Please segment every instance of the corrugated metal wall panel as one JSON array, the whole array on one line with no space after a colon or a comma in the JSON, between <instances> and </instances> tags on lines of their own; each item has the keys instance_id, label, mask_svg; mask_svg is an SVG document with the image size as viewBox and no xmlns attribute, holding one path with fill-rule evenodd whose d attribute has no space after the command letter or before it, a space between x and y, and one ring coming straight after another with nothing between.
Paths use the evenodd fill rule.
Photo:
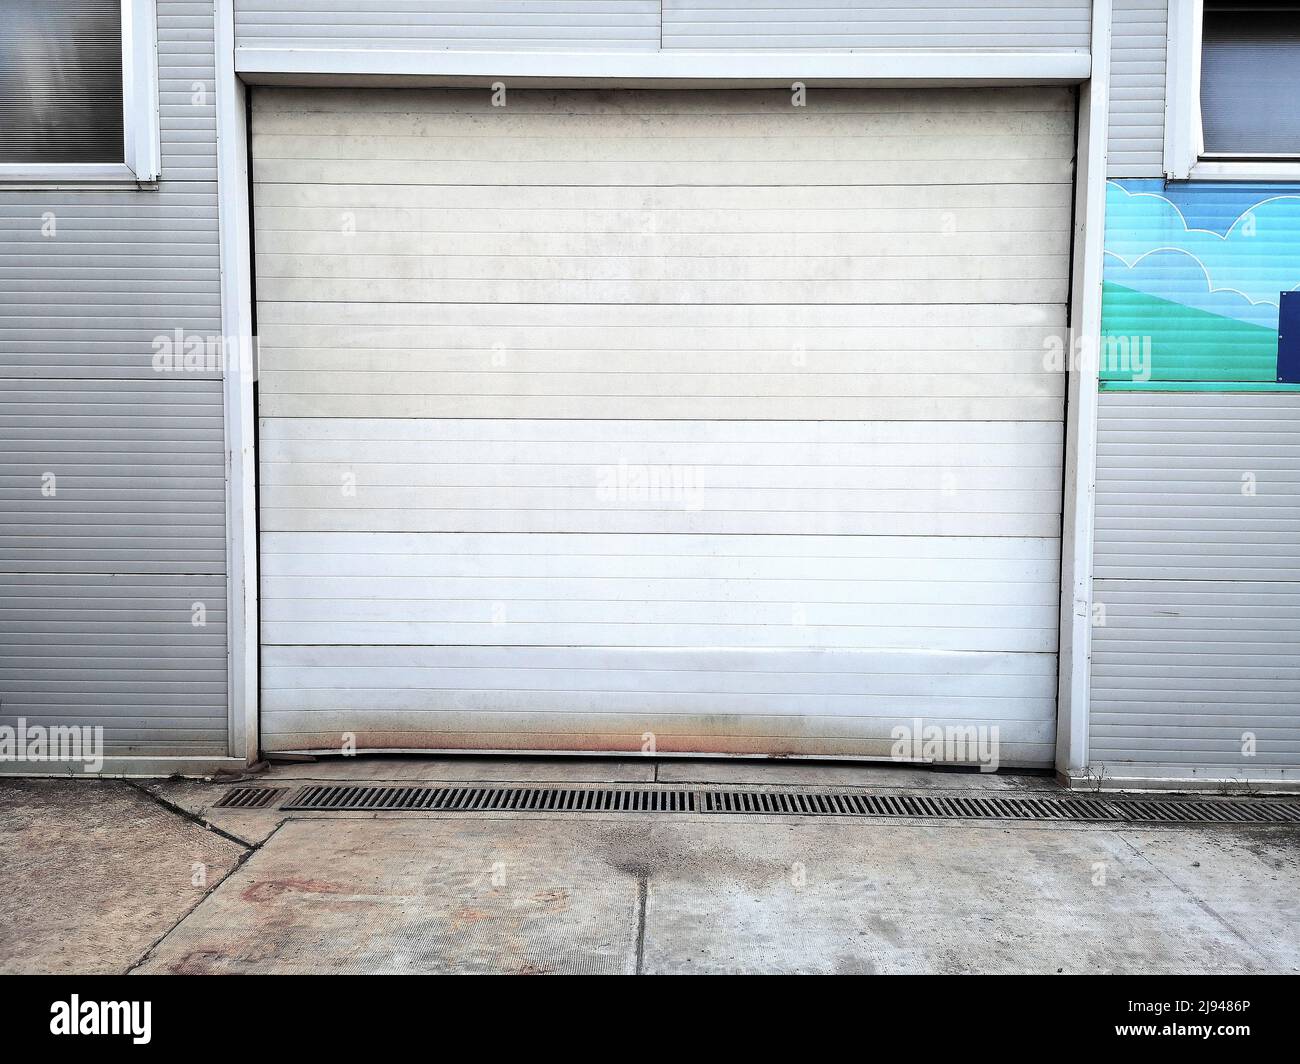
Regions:
<instances>
[{"instance_id":1,"label":"corrugated metal wall panel","mask_svg":"<svg viewBox=\"0 0 1300 1064\"><path fill-rule=\"evenodd\" d=\"M0 377L158 378L152 364L155 338L183 329L187 335L217 336L221 333L215 185L209 182L170 182L166 169L158 191L133 192L0 191Z\"/></svg>"},{"instance_id":2,"label":"corrugated metal wall panel","mask_svg":"<svg viewBox=\"0 0 1300 1064\"><path fill-rule=\"evenodd\" d=\"M1090 40L1090 5L1087 0L1040 0L1032 5L1002 0L980 7L954 5L943 0L861 0L786 0L785 4L748 0L596 0L547 0L526 4L500 0L306 0L236 0L236 31L240 46L277 48L472 49L494 50L655 49L675 49L745 50L760 49L843 50L869 48L1049 50L1088 51Z\"/></svg>"},{"instance_id":3,"label":"corrugated metal wall panel","mask_svg":"<svg viewBox=\"0 0 1300 1064\"><path fill-rule=\"evenodd\" d=\"M509 0L283 0L236 0L236 33L239 46L281 48L331 48L501 50L657 49L659 45L659 0L536 0L527 4Z\"/></svg>"},{"instance_id":4,"label":"corrugated metal wall panel","mask_svg":"<svg viewBox=\"0 0 1300 1064\"><path fill-rule=\"evenodd\" d=\"M1112 17L1110 104L1108 151L1108 175L1114 177L1157 177L1163 174L1163 163L1168 0L1113 0Z\"/></svg>"},{"instance_id":5,"label":"corrugated metal wall panel","mask_svg":"<svg viewBox=\"0 0 1300 1064\"><path fill-rule=\"evenodd\" d=\"M1054 723L1062 436L1061 375L1043 372L1043 339L1064 325L1074 100L1067 89L821 92L817 109L795 114L782 92L517 92L504 112L473 91L254 90L254 161L262 363L260 476L266 749L335 749L346 732L363 748L637 750L651 731L660 751L888 756L897 723L996 725L1005 762L1050 764Z\"/></svg>"},{"instance_id":6,"label":"corrugated metal wall panel","mask_svg":"<svg viewBox=\"0 0 1300 1064\"><path fill-rule=\"evenodd\" d=\"M1094 596L1105 609L1105 623L1093 630L1091 760L1113 776L1158 765L1224 776L1300 768L1300 473L1300 398L1283 394L1105 393L1100 397ZM1246 757L1243 735L1255 735L1254 755Z\"/></svg>"},{"instance_id":7,"label":"corrugated metal wall panel","mask_svg":"<svg viewBox=\"0 0 1300 1064\"><path fill-rule=\"evenodd\" d=\"M0 571L0 688L4 697L3 722L24 718L29 726L103 726L106 754L223 756L227 751L227 660L225 642L225 577L220 575L18 574Z\"/></svg>"},{"instance_id":8,"label":"corrugated metal wall panel","mask_svg":"<svg viewBox=\"0 0 1300 1064\"><path fill-rule=\"evenodd\" d=\"M10 573L222 573L224 556L224 470L221 384L215 381L23 380L7 382L0 408L4 447L0 455L0 499L4 500L0 563Z\"/></svg>"},{"instance_id":9,"label":"corrugated metal wall panel","mask_svg":"<svg viewBox=\"0 0 1300 1064\"><path fill-rule=\"evenodd\" d=\"M0 191L0 377L5 379L0 411L0 595L0 722L104 724L108 753L222 755L227 749L224 441L219 361L187 372L159 372L153 364L159 337L215 337L208 350L219 353L221 328L217 218L213 7L200 0L157 0L162 178L156 190Z\"/></svg>"},{"instance_id":10,"label":"corrugated metal wall panel","mask_svg":"<svg viewBox=\"0 0 1300 1064\"><path fill-rule=\"evenodd\" d=\"M809 49L836 50L876 48L1058 50L1088 51L1090 44L1090 4L1085 0L1038 0L1034 3L997 0L981 5L956 5L946 0L913 0L907 4L891 0L785 0L779 3L756 0L663 0L663 43L665 48L730 49Z\"/></svg>"}]
</instances>

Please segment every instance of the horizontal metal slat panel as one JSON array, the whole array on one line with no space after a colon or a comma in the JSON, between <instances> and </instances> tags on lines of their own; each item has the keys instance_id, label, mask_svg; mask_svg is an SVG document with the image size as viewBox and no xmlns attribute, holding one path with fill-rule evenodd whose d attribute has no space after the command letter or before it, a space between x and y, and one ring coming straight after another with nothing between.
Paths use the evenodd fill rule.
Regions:
<instances>
[{"instance_id":1,"label":"horizontal metal slat panel","mask_svg":"<svg viewBox=\"0 0 1300 1064\"><path fill-rule=\"evenodd\" d=\"M748 537L736 544L711 536L509 535L265 534L263 545L263 633L268 642L295 641L295 633L336 623L343 643L352 629L393 633L405 642L427 642L448 628L450 644L468 644L499 621L496 638L565 646L600 623L613 625L598 637L604 645L698 645L675 630L714 628L716 646L723 637L796 642L800 645L855 645L863 637L902 646L916 634L906 629L945 618L954 631L937 638L953 649L1052 648L1057 543L1049 540L1010 541L863 537ZM960 626L1009 629L1018 623L1037 626L1032 637L985 631L964 644Z\"/></svg>"},{"instance_id":2,"label":"horizontal metal slat panel","mask_svg":"<svg viewBox=\"0 0 1300 1064\"><path fill-rule=\"evenodd\" d=\"M1298 578L1300 567L1300 398L1281 394L1151 393L1102 393L1099 401L1095 574L1098 579L1142 579L1158 567L1177 579Z\"/></svg>"},{"instance_id":3,"label":"horizontal metal slat panel","mask_svg":"<svg viewBox=\"0 0 1300 1064\"><path fill-rule=\"evenodd\" d=\"M145 752L160 754L224 753L226 744L225 576L133 574L4 574L0 575L0 723L15 727L20 717L30 726L103 726L106 754Z\"/></svg>"},{"instance_id":4,"label":"horizontal metal slat panel","mask_svg":"<svg viewBox=\"0 0 1300 1064\"><path fill-rule=\"evenodd\" d=\"M620 49L654 50L659 46L659 3L655 0L537 0L525 4L501 0L249 0L241 0L236 6L235 34L241 47L399 49L531 50Z\"/></svg>"},{"instance_id":5,"label":"horizontal metal slat panel","mask_svg":"<svg viewBox=\"0 0 1300 1064\"><path fill-rule=\"evenodd\" d=\"M291 646L269 648L263 688L268 710L345 711L352 700L382 711L415 712L467 704L475 698L488 705L504 696L515 708L560 712L581 707L594 710L653 709L674 715L715 706L719 712L747 710L832 716L870 716L903 711L953 713L953 700L966 693L976 700L984 720L1036 720L1042 716L1042 703L1055 697L1051 655L970 654L966 677L933 675L934 654L918 652L711 651L586 648L575 656L563 648L445 647L356 647L339 650Z\"/></svg>"},{"instance_id":6,"label":"horizontal metal slat panel","mask_svg":"<svg viewBox=\"0 0 1300 1064\"><path fill-rule=\"evenodd\" d=\"M275 48L448 49L497 50L652 50L662 46L669 49L727 49L842 50L869 48L1044 50L1085 51L1089 44L1089 7L1085 0L1043 0L1033 5L1002 3L983 8L957 8L930 0L904 5L882 0L851 6L818 0L783 5L722 2L718 0L667 0L662 6L649 0L555 0L525 5L494 0L436 0L430 3L393 0L364 4L351 0L314 0L302 5L281 0L242 0L235 14L239 46Z\"/></svg>"},{"instance_id":7,"label":"horizontal metal slat panel","mask_svg":"<svg viewBox=\"0 0 1300 1064\"><path fill-rule=\"evenodd\" d=\"M700 532L1056 536L1059 523L1059 422L897 422L611 421L339 418L269 418L263 426L261 524L266 531ZM910 468L912 480L894 489L859 489L846 482L811 490L774 480L767 467L851 465L886 475L895 461ZM369 483L367 467L386 467L385 479L395 480L394 463L447 463L451 478L477 486L430 491L411 473L409 485ZM534 477L493 477L483 463L565 465L578 485L547 487ZM753 466L732 490L706 480L700 466L734 463ZM287 484L285 478L309 479L283 470L303 462L333 465L314 486ZM968 483L961 472L967 466L1006 471L1002 479L978 471Z\"/></svg>"},{"instance_id":8,"label":"horizontal metal slat panel","mask_svg":"<svg viewBox=\"0 0 1300 1064\"><path fill-rule=\"evenodd\" d=\"M1057 542L863 537L703 536L537 535L395 535L380 533L265 533L263 539L263 639L269 644L306 642L470 645L484 638L513 645L674 646L909 647L919 639L937 649L1049 653L1055 646L1053 587ZM855 578L873 585L858 596L844 590ZM950 579L959 559L969 579ZM361 596L353 584L387 592ZM945 630L923 635L924 625L938 625Z\"/></svg>"},{"instance_id":9,"label":"horizontal metal slat panel","mask_svg":"<svg viewBox=\"0 0 1300 1064\"><path fill-rule=\"evenodd\" d=\"M1300 476L1300 399L1284 394L1200 393L1103 393L1100 398L1094 600L1104 611L1104 622L1093 628L1090 760L1115 775L1137 770L1224 776L1266 775L1300 767Z\"/></svg>"},{"instance_id":10,"label":"horizontal metal slat panel","mask_svg":"<svg viewBox=\"0 0 1300 1064\"><path fill-rule=\"evenodd\" d=\"M377 721L359 731L356 716L270 712L264 713L264 750L337 752L344 733L356 739L358 752L376 751L567 752L597 749L607 752L642 753L644 734L653 733L658 753L687 753L710 750L725 754L769 756L774 749L788 756L890 759L896 742L890 734L894 718L876 720L869 734L830 734L825 720L795 717L765 725L766 718L736 715L720 730L716 717L699 723L653 716L638 717L648 732L628 732L626 717L594 721L585 713L543 722L540 714L505 714L481 723L480 730L466 730L466 723L480 724L480 716L423 714L387 725ZM1032 726L1014 739L1002 738L999 747L999 764L1009 767L1041 767L1052 764L1054 745L1041 728ZM738 726L752 724L763 731L740 731ZM815 738L804 733L815 729Z\"/></svg>"},{"instance_id":11,"label":"horizontal metal slat panel","mask_svg":"<svg viewBox=\"0 0 1300 1064\"><path fill-rule=\"evenodd\" d=\"M895 0L863 0L854 4L835 0L789 0L756 4L751 0L663 0L663 43L665 48L823 50L877 49L960 50L1088 50L1091 6L1083 0L1039 0L1035 3L994 2L979 6L963 6L931 0L900 3Z\"/></svg>"},{"instance_id":12,"label":"horizontal metal slat panel","mask_svg":"<svg viewBox=\"0 0 1300 1064\"><path fill-rule=\"evenodd\" d=\"M218 574L224 573L225 483L221 384L215 381L11 380L0 403L0 495L5 501L0 527L0 568L9 573L69 572L128 573L184 572Z\"/></svg>"},{"instance_id":13,"label":"horizontal metal slat panel","mask_svg":"<svg viewBox=\"0 0 1300 1064\"><path fill-rule=\"evenodd\" d=\"M180 0L162 0L158 3L157 44L162 160L164 180L188 182L216 180L215 54L212 6Z\"/></svg>"},{"instance_id":14,"label":"horizontal metal slat panel","mask_svg":"<svg viewBox=\"0 0 1300 1064\"><path fill-rule=\"evenodd\" d=\"M1163 166L1168 0L1113 0L1112 11L1108 175L1114 177L1157 177L1163 175Z\"/></svg>"}]
</instances>

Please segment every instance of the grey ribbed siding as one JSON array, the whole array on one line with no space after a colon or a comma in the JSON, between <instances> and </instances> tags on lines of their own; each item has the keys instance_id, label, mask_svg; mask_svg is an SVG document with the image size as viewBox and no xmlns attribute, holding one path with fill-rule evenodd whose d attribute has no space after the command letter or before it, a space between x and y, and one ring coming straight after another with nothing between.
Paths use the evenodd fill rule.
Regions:
<instances>
[{"instance_id":1,"label":"grey ribbed siding","mask_svg":"<svg viewBox=\"0 0 1300 1064\"><path fill-rule=\"evenodd\" d=\"M734 49L855 49L864 48L1064 50L1088 52L1090 45L1090 3L1086 0L1041 0L1032 4L1007 0L993 0L981 5L956 5L947 0L914 0L908 3L886 0L787 0L784 4L760 3L753 0L663 0L663 44L665 48Z\"/></svg>"},{"instance_id":2,"label":"grey ribbed siding","mask_svg":"<svg viewBox=\"0 0 1300 1064\"><path fill-rule=\"evenodd\" d=\"M153 369L154 339L181 329L186 335L219 336L221 329L217 219L213 5L201 0L158 0L158 61L163 177L155 191L0 191L0 378L6 378L0 409L0 598L0 723L103 724L109 754L220 755L227 753L225 533L222 390L219 371L160 374ZM55 218L56 236L41 233L45 214ZM56 494L42 494L53 473Z\"/></svg>"},{"instance_id":3,"label":"grey ribbed siding","mask_svg":"<svg viewBox=\"0 0 1300 1064\"><path fill-rule=\"evenodd\" d=\"M1108 157L1108 175L1112 177L1160 177L1163 172L1163 157L1168 0L1114 0L1113 9Z\"/></svg>"},{"instance_id":4,"label":"grey ribbed siding","mask_svg":"<svg viewBox=\"0 0 1300 1064\"><path fill-rule=\"evenodd\" d=\"M1094 629L1090 760L1119 777L1130 767L1176 766L1171 775L1227 775L1245 770L1300 771L1300 396L1285 394L1103 393L1099 414L1094 596L1105 608L1106 624ZM1243 734L1256 736L1256 756L1242 757ZM1255 494L1242 492L1252 475Z\"/></svg>"},{"instance_id":5,"label":"grey ribbed siding","mask_svg":"<svg viewBox=\"0 0 1300 1064\"><path fill-rule=\"evenodd\" d=\"M955 6L947 0L790 0L782 5L752 0L618 0L543 0L525 5L509 0L356 0L236 0L236 35L240 46L274 48L565 50L586 49L676 49L784 49L845 50L859 48L1089 50L1090 4L1087 0L1041 0L1034 4L998 0L979 6Z\"/></svg>"},{"instance_id":6,"label":"grey ribbed siding","mask_svg":"<svg viewBox=\"0 0 1300 1064\"><path fill-rule=\"evenodd\" d=\"M350 4L319 0L236 0L236 32L238 45L277 48L327 48L511 50L656 49L659 43L659 0L539 0L524 5L513 0L355 0Z\"/></svg>"}]
</instances>

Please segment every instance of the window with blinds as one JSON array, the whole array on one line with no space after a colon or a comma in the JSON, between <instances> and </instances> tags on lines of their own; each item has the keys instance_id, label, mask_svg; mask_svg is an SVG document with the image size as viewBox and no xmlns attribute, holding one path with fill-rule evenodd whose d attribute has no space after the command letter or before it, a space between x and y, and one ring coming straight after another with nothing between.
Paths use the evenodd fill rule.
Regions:
<instances>
[{"instance_id":1,"label":"window with blinds","mask_svg":"<svg viewBox=\"0 0 1300 1064\"><path fill-rule=\"evenodd\" d=\"M1202 158L1250 158L1259 159L1300 157L1300 3L1263 2L1235 3L1207 0L1204 9L1202 34L1201 101L1204 147Z\"/></svg>"},{"instance_id":2,"label":"window with blinds","mask_svg":"<svg viewBox=\"0 0 1300 1064\"><path fill-rule=\"evenodd\" d=\"M0 153L0 163L45 164L72 163L121 163L125 161L124 135L122 17L120 0L0 0Z\"/></svg>"}]
</instances>

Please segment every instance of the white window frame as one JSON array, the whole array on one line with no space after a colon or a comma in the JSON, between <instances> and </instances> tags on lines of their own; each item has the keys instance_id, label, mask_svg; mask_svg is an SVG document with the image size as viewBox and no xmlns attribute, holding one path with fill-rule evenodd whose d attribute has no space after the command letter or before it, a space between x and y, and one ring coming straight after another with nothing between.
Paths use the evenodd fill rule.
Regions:
<instances>
[{"instance_id":1,"label":"white window frame","mask_svg":"<svg viewBox=\"0 0 1300 1064\"><path fill-rule=\"evenodd\" d=\"M1166 177L1175 180L1227 180L1300 181L1300 160L1205 159L1200 104L1203 0L1169 0L1168 36L1167 45L1164 171Z\"/></svg>"},{"instance_id":2,"label":"white window frame","mask_svg":"<svg viewBox=\"0 0 1300 1064\"><path fill-rule=\"evenodd\" d=\"M1203 7L1203 0L1169 0L1167 51L1164 167L1165 177L1175 180L1232 180L1289 181L1300 180L1300 159L1275 161L1202 158L1204 150L1200 101Z\"/></svg>"},{"instance_id":3,"label":"white window frame","mask_svg":"<svg viewBox=\"0 0 1300 1064\"><path fill-rule=\"evenodd\" d=\"M157 181L161 171L161 155L159 121L155 0L121 0L124 155L124 163L0 163L0 184L77 185L126 185L131 187Z\"/></svg>"}]
</instances>

